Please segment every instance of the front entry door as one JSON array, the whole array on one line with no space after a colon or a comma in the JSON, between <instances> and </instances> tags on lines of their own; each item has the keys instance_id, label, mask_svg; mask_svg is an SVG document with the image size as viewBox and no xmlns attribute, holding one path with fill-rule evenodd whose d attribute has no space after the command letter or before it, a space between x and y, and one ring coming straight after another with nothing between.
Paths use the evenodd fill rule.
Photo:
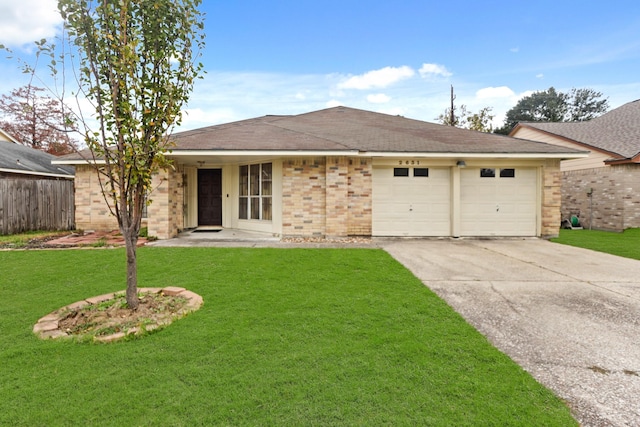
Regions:
<instances>
[{"instance_id":1,"label":"front entry door","mask_svg":"<svg viewBox=\"0 0 640 427\"><path fill-rule=\"evenodd\" d=\"M221 169L198 169L198 226L222 226L222 182Z\"/></svg>"}]
</instances>

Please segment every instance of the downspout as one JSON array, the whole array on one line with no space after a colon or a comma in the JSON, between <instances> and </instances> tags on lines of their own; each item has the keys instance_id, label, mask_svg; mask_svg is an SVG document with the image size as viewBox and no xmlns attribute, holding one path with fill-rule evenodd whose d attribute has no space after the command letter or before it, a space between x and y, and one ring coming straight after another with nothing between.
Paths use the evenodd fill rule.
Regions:
<instances>
[{"instance_id":1,"label":"downspout","mask_svg":"<svg viewBox=\"0 0 640 427\"><path fill-rule=\"evenodd\" d=\"M589 212L590 210L589 217L589 230L593 229L592 228L593 210L593 188L589 188L589 189L587 193L587 197L588 197L590 201L590 205Z\"/></svg>"}]
</instances>

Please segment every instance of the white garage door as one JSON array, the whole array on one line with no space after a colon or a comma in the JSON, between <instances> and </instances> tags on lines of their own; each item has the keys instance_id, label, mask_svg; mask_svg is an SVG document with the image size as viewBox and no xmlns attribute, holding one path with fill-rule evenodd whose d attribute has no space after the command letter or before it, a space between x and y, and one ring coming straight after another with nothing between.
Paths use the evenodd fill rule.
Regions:
<instances>
[{"instance_id":1,"label":"white garage door","mask_svg":"<svg viewBox=\"0 0 640 427\"><path fill-rule=\"evenodd\" d=\"M450 201L451 197L450 168L404 167L375 167L373 171L373 201L372 214L373 218L372 231L374 236L449 236L451 232L450 223Z\"/></svg>"},{"instance_id":2,"label":"white garage door","mask_svg":"<svg viewBox=\"0 0 640 427\"><path fill-rule=\"evenodd\" d=\"M536 236L537 220L537 170L533 168L470 168L461 170L461 218L460 231L462 236Z\"/></svg>"}]
</instances>

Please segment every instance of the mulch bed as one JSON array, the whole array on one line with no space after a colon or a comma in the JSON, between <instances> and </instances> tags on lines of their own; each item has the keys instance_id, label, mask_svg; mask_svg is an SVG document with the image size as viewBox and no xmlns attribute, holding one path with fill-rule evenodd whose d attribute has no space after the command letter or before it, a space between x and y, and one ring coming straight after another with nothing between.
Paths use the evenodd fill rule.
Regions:
<instances>
[{"instance_id":1,"label":"mulch bed","mask_svg":"<svg viewBox=\"0 0 640 427\"><path fill-rule=\"evenodd\" d=\"M25 243L18 246L11 243L0 243L0 249L42 249L63 248L86 247L120 247L126 245L122 236L118 231L103 232L98 231L94 232L71 233L64 236L51 236L34 238ZM146 238L140 237L138 240L138 246L144 246L147 242Z\"/></svg>"}]
</instances>

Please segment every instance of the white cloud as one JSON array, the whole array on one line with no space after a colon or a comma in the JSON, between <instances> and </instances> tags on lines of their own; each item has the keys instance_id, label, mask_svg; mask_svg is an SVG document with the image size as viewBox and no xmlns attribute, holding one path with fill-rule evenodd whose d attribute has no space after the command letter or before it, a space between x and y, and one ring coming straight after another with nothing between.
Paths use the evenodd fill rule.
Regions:
<instances>
[{"instance_id":1,"label":"white cloud","mask_svg":"<svg viewBox=\"0 0 640 427\"><path fill-rule=\"evenodd\" d=\"M325 105L326 108L331 108L345 105L340 101L333 99L331 100L326 102Z\"/></svg>"},{"instance_id":2,"label":"white cloud","mask_svg":"<svg viewBox=\"0 0 640 427\"><path fill-rule=\"evenodd\" d=\"M445 66L437 64L424 63L419 70L420 75L424 78L429 77L434 77L438 76L447 77L452 76L451 72L447 70Z\"/></svg>"},{"instance_id":3,"label":"white cloud","mask_svg":"<svg viewBox=\"0 0 640 427\"><path fill-rule=\"evenodd\" d=\"M499 87L489 87L480 89L476 93L476 97L479 99L508 98L512 98L515 94L509 87L505 86L501 86Z\"/></svg>"},{"instance_id":4,"label":"white cloud","mask_svg":"<svg viewBox=\"0 0 640 427\"><path fill-rule=\"evenodd\" d=\"M0 35L0 44L12 47L20 47L45 38L49 38L55 36L57 31L61 24L62 20L57 10L57 0L0 0L0 27L2 31Z\"/></svg>"},{"instance_id":5,"label":"white cloud","mask_svg":"<svg viewBox=\"0 0 640 427\"><path fill-rule=\"evenodd\" d=\"M506 112L515 106L521 98L531 95L534 91L526 91L519 93L515 93L512 89L507 86L500 86L498 87L487 87L477 90L474 97L470 99L460 99L458 103L467 105L469 111L476 112L483 108L489 107L492 109L491 113L494 117L492 124L495 128L503 125Z\"/></svg>"},{"instance_id":6,"label":"white cloud","mask_svg":"<svg viewBox=\"0 0 640 427\"><path fill-rule=\"evenodd\" d=\"M380 94L371 94L367 96L367 101L371 103L377 103L375 104L382 103L386 103L390 101L391 99L390 97L382 93L378 93Z\"/></svg>"},{"instance_id":7,"label":"white cloud","mask_svg":"<svg viewBox=\"0 0 640 427\"><path fill-rule=\"evenodd\" d=\"M385 88L401 80L415 76L415 71L411 68L407 66L402 66L400 67L387 67L377 70L370 71L364 74L353 76L338 84L338 89L355 89L364 90L374 88Z\"/></svg>"},{"instance_id":8,"label":"white cloud","mask_svg":"<svg viewBox=\"0 0 640 427\"><path fill-rule=\"evenodd\" d=\"M514 53L518 53L520 49L519 47L513 47L515 48L511 48L510 51L510 52Z\"/></svg>"},{"instance_id":9,"label":"white cloud","mask_svg":"<svg viewBox=\"0 0 640 427\"><path fill-rule=\"evenodd\" d=\"M540 73L536 75L536 78L541 79L545 78L544 77L544 74Z\"/></svg>"},{"instance_id":10,"label":"white cloud","mask_svg":"<svg viewBox=\"0 0 640 427\"><path fill-rule=\"evenodd\" d=\"M532 90L528 90L521 93L516 96L516 102L523 98L530 96L537 91Z\"/></svg>"}]
</instances>

